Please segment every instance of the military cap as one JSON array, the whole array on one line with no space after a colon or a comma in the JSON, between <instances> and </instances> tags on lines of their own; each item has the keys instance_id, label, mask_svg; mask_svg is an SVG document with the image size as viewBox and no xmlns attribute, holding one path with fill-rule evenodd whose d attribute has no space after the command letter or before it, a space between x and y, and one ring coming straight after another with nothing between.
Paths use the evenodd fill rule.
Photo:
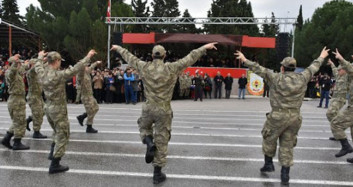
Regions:
<instances>
[{"instance_id":1,"label":"military cap","mask_svg":"<svg viewBox=\"0 0 353 187\"><path fill-rule=\"evenodd\" d=\"M54 62L56 60L66 61L64 59L63 60L61 56L58 52L54 51L51 51L53 52L49 52L47 56L48 61L50 62Z\"/></svg>"},{"instance_id":2,"label":"military cap","mask_svg":"<svg viewBox=\"0 0 353 187\"><path fill-rule=\"evenodd\" d=\"M164 47L160 45L156 45L153 49L152 52L153 56L158 57L163 57L166 53L166 51Z\"/></svg>"},{"instance_id":3,"label":"military cap","mask_svg":"<svg viewBox=\"0 0 353 187\"><path fill-rule=\"evenodd\" d=\"M283 65L285 67L291 68L295 68L297 64L295 59L291 57L286 57L286 59L285 57L281 63L281 65Z\"/></svg>"}]
</instances>

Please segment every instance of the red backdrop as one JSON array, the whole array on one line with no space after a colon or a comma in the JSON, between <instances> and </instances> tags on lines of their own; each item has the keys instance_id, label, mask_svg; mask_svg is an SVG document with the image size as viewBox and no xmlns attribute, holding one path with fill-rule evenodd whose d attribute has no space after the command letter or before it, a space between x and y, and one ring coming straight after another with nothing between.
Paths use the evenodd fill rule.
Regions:
<instances>
[{"instance_id":1,"label":"red backdrop","mask_svg":"<svg viewBox=\"0 0 353 187\"><path fill-rule=\"evenodd\" d=\"M207 73L211 78L215 77L218 71L220 71L222 76L224 77L227 76L228 73L231 73L231 76L234 78L240 78L244 73L246 77L246 75L247 69L237 68L221 68L203 67L189 67L183 72L190 72L190 75L195 75L195 71L198 70L199 70L199 72Z\"/></svg>"}]
</instances>

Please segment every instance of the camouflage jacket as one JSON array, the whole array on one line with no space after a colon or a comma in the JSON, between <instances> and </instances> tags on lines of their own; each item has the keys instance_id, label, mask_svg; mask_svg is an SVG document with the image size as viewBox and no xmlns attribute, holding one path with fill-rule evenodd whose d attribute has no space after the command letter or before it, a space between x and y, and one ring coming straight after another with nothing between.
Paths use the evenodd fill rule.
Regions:
<instances>
[{"instance_id":1,"label":"camouflage jacket","mask_svg":"<svg viewBox=\"0 0 353 187\"><path fill-rule=\"evenodd\" d=\"M185 76L186 84L186 88L190 88L192 84L192 80L190 76L186 75Z\"/></svg>"},{"instance_id":2,"label":"camouflage jacket","mask_svg":"<svg viewBox=\"0 0 353 187\"><path fill-rule=\"evenodd\" d=\"M28 87L28 91L27 98L34 97L41 97L42 93L42 87L40 83L36 72L34 67L32 67L29 71L28 70L26 75L27 77Z\"/></svg>"},{"instance_id":3,"label":"camouflage jacket","mask_svg":"<svg viewBox=\"0 0 353 187\"><path fill-rule=\"evenodd\" d=\"M186 89L186 80L184 75L179 76L179 80L178 78L179 82L179 86L180 84L179 88L182 89Z\"/></svg>"},{"instance_id":4,"label":"camouflage jacket","mask_svg":"<svg viewBox=\"0 0 353 187\"><path fill-rule=\"evenodd\" d=\"M25 87L23 78L21 74L23 67L20 68L22 69L18 69L17 67L20 62L9 62L12 63L10 67L6 72L5 75L6 83L8 86L8 93L11 95L21 95L25 96Z\"/></svg>"},{"instance_id":5,"label":"camouflage jacket","mask_svg":"<svg viewBox=\"0 0 353 187\"><path fill-rule=\"evenodd\" d=\"M259 65L258 63L247 60L245 64L252 71L266 80L270 89L270 104L273 109L296 109L299 111L300 107L301 107L304 96L307 89L307 85L310 80L314 74L318 71L324 60L325 59L319 58L308 67L304 71L300 73L291 72L279 73L275 73L272 71Z\"/></svg>"},{"instance_id":6,"label":"camouflage jacket","mask_svg":"<svg viewBox=\"0 0 353 187\"><path fill-rule=\"evenodd\" d=\"M350 100L349 98L348 105L351 107L353 107L353 80L352 82L353 78L353 65L351 64L347 61L339 61L340 64L344 70L346 70L348 78L349 88Z\"/></svg>"},{"instance_id":7,"label":"camouflage jacket","mask_svg":"<svg viewBox=\"0 0 353 187\"><path fill-rule=\"evenodd\" d=\"M175 62L171 63L165 63L160 59L155 59L151 62L142 61L138 58L133 55L127 50L119 46L116 52L120 53L123 59L128 62L129 65L138 70L144 84L144 88L146 100L146 104L151 104L159 106L164 106L168 109L170 109L170 103L173 93L174 88L178 77L183 70L187 67L193 64L201 57L206 53L206 48L201 47L192 51L185 57Z\"/></svg>"},{"instance_id":8,"label":"camouflage jacket","mask_svg":"<svg viewBox=\"0 0 353 187\"><path fill-rule=\"evenodd\" d=\"M95 63L91 64L91 65L88 70L88 72L85 67L83 70L78 73L77 78L77 82L79 82L81 90L81 97L87 96L91 96L93 95L92 84L91 72L93 71L98 64L96 61Z\"/></svg>"},{"instance_id":9,"label":"camouflage jacket","mask_svg":"<svg viewBox=\"0 0 353 187\"><path fill-rule=\"evenodd\" d=\"M337 67L333 64L331 64L332 71L334 76L336 80L335 82L335 86L333 90L333 98L346 98L347 92L348 94L349 86L348 78L347 74L343 75L340 75L339 76Z\"/></svg>"},{"instance_id":10,"label":"camouflage jacket","mask_svg":"<svg viewBox=\"0 0 353 187\"><path fill-rule=\"evenodd\" d=\"M57 70L53 69L49 66L45 68L44 67L43 62L42 60L38 60L35 65L35 70L38 76L41 83L47 100L46 102L50 104L62 105L66 104L67 100L66 99L65 89L67 79L71 78L80 71L82 71L86 65L88 65L90 61L90 59L86 57L79 62L73 67L63 70Z\"/></svg>"}]
</instances>

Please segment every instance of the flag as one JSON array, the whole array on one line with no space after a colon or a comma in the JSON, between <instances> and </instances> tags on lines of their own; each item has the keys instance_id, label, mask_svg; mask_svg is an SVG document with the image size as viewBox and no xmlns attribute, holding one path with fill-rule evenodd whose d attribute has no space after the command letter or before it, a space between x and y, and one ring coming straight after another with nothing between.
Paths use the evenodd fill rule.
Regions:
<instances>
[{"instance_id":1,"label":"flag","mask_svg":"<svg viewBox=\"0 0 353 187\"><path fill-rule=\"evenodd\" d=\"M110 22L110 19L109 19L111 16L111 0L108 0L107 14L106 18L107 16L107 22Z\"/></svg>"}]
</instances>

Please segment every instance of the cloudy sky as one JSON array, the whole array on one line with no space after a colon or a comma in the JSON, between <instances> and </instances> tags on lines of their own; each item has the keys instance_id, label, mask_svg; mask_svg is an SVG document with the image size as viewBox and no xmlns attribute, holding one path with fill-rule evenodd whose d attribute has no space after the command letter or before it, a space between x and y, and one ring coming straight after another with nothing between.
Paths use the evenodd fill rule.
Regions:
<instances>
[{"instance_id":1,"label":"cloudy sky","mask_svg":"<svg viewBox=\"0 0 353 187\"><path fill-rule=\"evenodd\" d=\"M330 0L250 0L252 4L253 10L255 17L270 17L272 12L274 12L275 16L279 18L294 17L298 17L299 9L300 5L303 5L303 13L304 19L312 18L311 17L316 8L321 7L324 3ZM212 0L179 0L179 8L182 13L187 8L193 17L207 17L207 12L211 6ZM20 12L23 16L26 12L26 8L32 3L36 6L40 5L37 0L17 0L20 10ZM125 0L125 2L130 3L132 0ZM352 2L353 0L346 0ZM151 2L151 0L148 1Z\"/></svg>"}]
</instances>

